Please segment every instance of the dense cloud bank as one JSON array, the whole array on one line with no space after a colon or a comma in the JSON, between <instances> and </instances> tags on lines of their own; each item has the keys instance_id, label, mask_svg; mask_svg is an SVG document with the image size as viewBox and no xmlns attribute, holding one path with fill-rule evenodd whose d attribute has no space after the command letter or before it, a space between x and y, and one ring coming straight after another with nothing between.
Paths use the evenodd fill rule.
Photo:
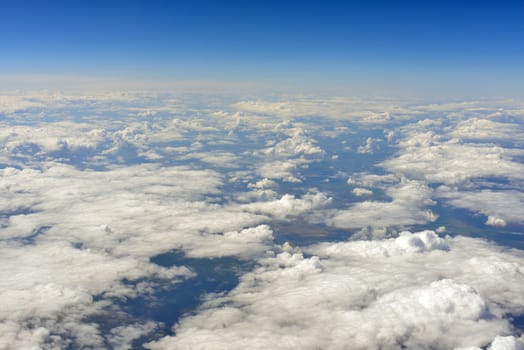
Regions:
<instances>
[{"instance_id":1,"label":"dense cloud bank","mask_svg":"<svg viewBox=\"0 0 524 350\"><path fill-rule=\"evenodd\" d=\"M299 250L288 246L258 261L260 267L243 276L238 287L226 295L208 299L195 316L185 318L175 327L176 337L166 338L149 346L153 349L239 349L243 348L264 349L270 348L281 349L293 348L312 349L370 349L389 348L446 349L469 346L486 346L498 336L511 334L512 328L507 318L508 313L524 311L524 254L520 251L506 251L481 240L463 237L441 238L430 230L417 233L404 232L396 239L334 243L322 243Z\"/></svg>"},{"instance_id":2,"label":"dense cloud bank","mask_svg":"<svg viewBox=\"0 0 524 350\"><path fill-rule=\"evenodd\" d=\"M522 233L524 207L523 128L524 108L516 102L425 104L380 99L291 97L264 100L243 97L128 93L100 93L85 95L46 93L22 95L12 93L0 97L0 305L0 349L43 348L132 348L146 342L151 349L232 349L236 348L311 349L390 349L401 348L434 349L465 348L518 349L522 347L521 330L513 328L511 315L524 315L524 257L521 250L503 248L490 241L468 237L479 227L517 236ZM130 315L121 305L141 297L162 305L155 293L200 281L201 276L189 267L188 260L232 258L255 267L245 274L238 271L239 285L203 297L201 306L177 320L171 336L158 330L170 326L147 316ZM171 266L161 266L151 261L165 252L182 256ZM463 209L480 223L475 225L449 213L448 207ZM337 232L338 242L321 235Z\"/></svg>"}]
</instances>

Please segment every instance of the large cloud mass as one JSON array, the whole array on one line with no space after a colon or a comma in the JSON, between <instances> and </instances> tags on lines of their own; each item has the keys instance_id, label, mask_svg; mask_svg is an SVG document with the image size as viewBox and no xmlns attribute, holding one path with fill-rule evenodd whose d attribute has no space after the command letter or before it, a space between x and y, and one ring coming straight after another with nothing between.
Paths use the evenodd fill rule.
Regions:
<instances>
[{"instance_id":1,"label":"large cloud mass","mask_svg":"<svg viewBox=\"0 0 524 350\"><path fill-rule=\"evenodd\" d=\"M489 241L466 237L473 227L488 231L496 241L499 232L513 237L510 243L521 248L524 173L522 144L524 108L515 102L425 104L380 99L292 96L250 99L245 96L115 92L74 95L46 92L30 94L8 94L0 97L0 345L0 349L113 348L139 348L146 342L152 349L270 349L434 349L465 348L518 349L523 343L511 317L524 314L523 251L503 248ZM167 307L162 319L147 311L137 312L133 307L143 302ZM188 304L175 293L189 290L195 304ZM231 280L221 281L219 263L226 264ZM456 236L441 237L429 229L437 227ZM449 207L460 208L467 214L456 215Z\"/></svg>"},{"instance_id":2,"label":"large cloud mass","mask_svg":"<svg viewBox=\"0 0 524 350\"><path fill-rule=\"evenodd\" d=\"M440 238L432 230L416 233L403 232L397 239L336 243L323 243L305 248L306 256L300 250L284 247L284 251L260 260L258 268L243 277L239 286L225 296L208 300L197 315L185 318L175 327L176 337L169 337L149 346L153 349L265 349L269 348L280 349L296 348L307 349L369 349L390 348L445 349L468 346L486 346L498 335L511 334L512 328L505 316L509 313L522 311L524 307L524 255L518 251L509 252L490 246L489 242L462 237Z\"/></svg>"}]
</instances>

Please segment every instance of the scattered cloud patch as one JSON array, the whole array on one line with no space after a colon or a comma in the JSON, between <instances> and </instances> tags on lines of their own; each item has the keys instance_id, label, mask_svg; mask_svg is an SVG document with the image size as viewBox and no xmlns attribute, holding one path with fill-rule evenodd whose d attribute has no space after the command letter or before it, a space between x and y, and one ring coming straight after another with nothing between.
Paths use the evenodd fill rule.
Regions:
<instances>
[{"instance_id":1,"label":"scattered cloud patch","mask_svg":"<svg viewBox=\"0 0 524 350\"><path fill-rule=\"evenodd\" d=\"M377 201L370 201L358 202L346 209L332 210L326 213L325 222L330 225L343 228L360 228L370 226L381 227L411 225L432 222L438 218L437 214L433 213L429 207L435 204L432 198L432 190L422 182L406 180L395 186L388 189L387 194L393 199L389 202Z\"/></svg>"},{"instance_id":2,"label":"scattered cloud patch","mask_svg":"<svg viewBox=\"0 0 524 350\"><path fill-rule=\"evenodd\" d=\"M370 189L360 188L354 188L352 191L353 194L357 196L369 196L373 194L373 191L369 190Z\"/></svg>"}]
</instances>

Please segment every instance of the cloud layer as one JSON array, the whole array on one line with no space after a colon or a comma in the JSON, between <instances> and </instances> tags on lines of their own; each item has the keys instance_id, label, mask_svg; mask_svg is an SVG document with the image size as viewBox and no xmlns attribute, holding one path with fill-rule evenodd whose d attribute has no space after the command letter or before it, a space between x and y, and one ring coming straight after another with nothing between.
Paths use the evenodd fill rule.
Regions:
<instances>
[{"instance_id":1,"label":"cloud layer","mask_svg":"<svg viewBox=\"0 0 524 350\"><path fill-rule=\"evenodd\" d=\"M507 252L481 240L462 237L442 238L430 230L417 233L404 232L397 239L318 244L299 250L284 246L283 251L259 260L259 268L243 276L239 285L227 295L210 298L195 316L186 317L175 327L176 337L168 337L150 345L150 349L239 349L243 348L264 349L270 348L281 349L295 348L310 349L367 349L390 348L446 349L469 346L486 346L498 336L511 334L512 328L505 315L524 309L524 286L522 282L524 263L524 255L519 251Z\"/></svg>"},{"instance_id":2,"label":"cloud layer","mask_svg":"<svg viewBox=\"0 0 524 350\"><path fill-rule=\"evenodd\" d=\"M0 97L0 304L0 348L132 348L148 340L150 348L225 348L293 348L366 349L484 347L499 349L522 347L519 330L514 329L509 316L524 314L523 252L500 247L491 242L464 237L475 232L459 229L465 218L440 215L445 206L461 208L482 218L480 225L489 225L501 231L522 231L524 176L522 143L524 108L516 102L423 104L385 99L293 96L249 98L241 96L128 92L115 92L74 95L44 92L29 94L10 93ZM127 313L133 300L142 298L162 305L158 291L175 290L181 285L198 287L207 282L189 267L189 261L218 261L226 256L254 268L244 274L232 267L238 286L202 296L202 306L178 319L173 315L174 334L164 337L166 325L150 316ZM182 257L167 268L151 262L166 252ZM442 237L427 229L440 225L439 233L446 232L447 219L453 223L455 237ZM397 232L416 227L418 233Z\"/></svg>"}]
</instances>

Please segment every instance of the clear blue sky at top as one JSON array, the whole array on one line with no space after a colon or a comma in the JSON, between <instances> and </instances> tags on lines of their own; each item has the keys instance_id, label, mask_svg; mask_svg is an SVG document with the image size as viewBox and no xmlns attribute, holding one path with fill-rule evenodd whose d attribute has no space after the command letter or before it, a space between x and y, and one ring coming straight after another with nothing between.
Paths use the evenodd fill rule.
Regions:
<instances>
[{"instance_id":1,"label":"clear blue sky at top","mask_svg":"<svg viewBox=\"0 0 524 350\"><path fill-rule=\"evenodd\" d=\"M0 74L127 74L145 78L202 79L268 79L309 74L336 78L348 72L361 77L386 75L416 79L418 75L484 75L512 80L523 71L524 53L524 1L233 1L86 1L34 1L1 1L0 16Z\"/></svg>"}]
</instances>

